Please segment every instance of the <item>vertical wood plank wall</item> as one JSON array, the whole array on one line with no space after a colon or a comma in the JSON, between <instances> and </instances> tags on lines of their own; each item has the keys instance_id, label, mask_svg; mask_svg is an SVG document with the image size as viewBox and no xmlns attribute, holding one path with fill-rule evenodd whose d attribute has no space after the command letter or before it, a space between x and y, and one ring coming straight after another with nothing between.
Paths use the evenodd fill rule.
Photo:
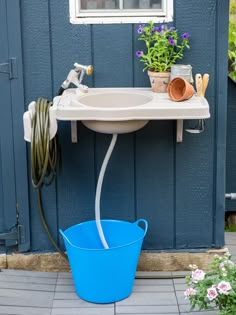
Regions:
<instances>
[{"instance_id":1,"label":"vertical wood plank wall","mask_svg":"<svg viewBox=\"0 0 236 315\"><path fill-rule=\"evenodd\" d=\"M220 198L216 194L219 180L216 169L217 163L216 157L218 118L216 80L226 80L226 70L217 70L220 57L224 63L227 58L227 38L218 44L218 24L222 22L223 33L227 30L227 17L228 1L212 0L207 1L183 0L174 0L175 14L174 23L180 32L189 32L191 36L191 50L187 52L183 62L192 64L194 73L210 73L210 83L207 92L212 117L207 122L206 131L199 135L184 134L184 142L180 145L175 143L175 121L152 121L144 128L138 132L119 136L114 152L107 169L102 192L101 209L101 218L111 218L132 221L139 218L146 218L149 222L149 229L143 248L149 250L195 249L224 246L224 232L221 223L223 219L222 202L224 191L220 191ZM128 24L118 25L73 25L69 23L69 13L68 0L56 1L33 1L21 0L25 98L26 104L40 96L51 98L56 92L75 62L94 65L94 76L85 78L84 83L91 87L130 87L149 86L146 73L142 73L142 66L135 56L135 51L143 46L137 39L137 25ZM110 135L96 134L79 124L79 142L73 145L70 140L70 123L60 122L59 127L63 166L61 173L53 185L43 190L46 217L55 238L59 240L58 227L64 229L81 221L94 219L94 202L96 182L99 170L111 137ZM42 228L37 210L36 197L31 187L30 195L32 250L48 250L52 248ZM226 104L220 104L222 110L226 112ZM222 95L226 99L226 90ZM225 154L223 146L221 154Z\"/></svg>"},{"instance_id":2,"label":"vertical wood plank wall","mask_svg":"<svg viewBox=\"0 0 236 315\"><path fill-rule=\"evenodd\" d=\"M236 151L236 98L236 84L230 79L228 79L228 102L227 125L227 149L226 172L226 193L232 193L236 192L236 165L235 161ZM226 200L226 211L230 211L236 212L236 200Z\"/></svg>"}]
</instances>

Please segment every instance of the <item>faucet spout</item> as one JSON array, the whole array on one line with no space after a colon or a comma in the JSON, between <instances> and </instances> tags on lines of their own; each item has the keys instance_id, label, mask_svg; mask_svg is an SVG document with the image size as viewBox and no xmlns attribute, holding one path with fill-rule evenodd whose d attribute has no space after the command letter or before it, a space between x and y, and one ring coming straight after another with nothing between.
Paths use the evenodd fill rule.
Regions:
<instances>
[{"instance_id":1,"label":"faucet spout","mask_svg":"<svg viewBox=\"0 0 236 315\"><path fill-rule=\"evenodd\" d=\"M62 83L60 91L61 91L62 94L64 90L68 88L71 83L72 83L77 87L83 92L88 92L88 88L86 85L82 85L82 81L84 77L85 74L90 75L93 73L93 67L90 65L83 65L76 63L74 65L74 69L71 70L68 75L65 81Z\"/></svg>"},{"instance_id":2,"label":"faucet spout","mask_svg":"<svg viewBox=\"0 0 236 315\"><path fill-rule=\"evenodd\" d=\"M93 72L93 67L90 65L83 65L76 63L74 64L75 70L75 71L79 73L79 72L83 72L82 71L88 75L91 75Z\"/></svg>"},{"instance_id":3,"label":"faucet spout","mask_svg":"<svg viewBox=\"0 0 236 315\"><path fill-rule=\"evenodd\" d=\"M87 65L83 65L76 63L74 65L76 73L77 71L78 73L78 79L79 85L76 87L80 87L85 74L90 75L93 73L93 67L91 65L85 66Z\"/></svg>"}]
</instances>

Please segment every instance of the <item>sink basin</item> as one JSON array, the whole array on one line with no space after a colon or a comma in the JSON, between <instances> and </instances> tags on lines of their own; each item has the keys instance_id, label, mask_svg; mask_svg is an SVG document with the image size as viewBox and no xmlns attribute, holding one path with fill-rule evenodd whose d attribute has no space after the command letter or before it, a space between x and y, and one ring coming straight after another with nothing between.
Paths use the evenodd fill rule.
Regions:
<instances>
[{"instance_id":1,"label":"sink basin","mask_svg":"<svg viewBox=\"0 0 236 315\"><path fill-rule=\"evenodd\" d=\"M149 96L140 94L136 94L131 92L130 93L118 92L112 92L114 93L108 92L106 93L102 92L104 93L94 94L89 94L89 93L84 96L81 97L79 101L82 104L88 106L104 108L121 108L134 107L139 106L151 101L153 99Z\"/></svg>"},{"instance_id":2,"label":"sink basin","mask_svg":"<svg viewBox=\"0 0 236 315\"><path fill-rule=\"evenodd\" d=\"M53 105L50 109L50 117L51 121L57 120L80 121L89 128L97 132L107 133L111 134L116 133L126 133L138 130L146 125L149 120L173 120L196 119L205 119L210 117L209 106L207 100L203 97L194 96L190 99L183 102L175 102L171 101L166 93L153 93L150 88L89 88L88 93L84 94L78 89L67 89L62 96L55 97L53 101Z\"/></svg>"},{"instance_id":3,"label":"sink basin","mask_svg":"<svg viewBox=\"0 0 236 315\"><path fill-rule=\"evenodd\" d=\"M114 109L117 108L121 109L130 108L135 108L151 101L153 99L149 96L140 94L119 92L106 92L108 93L93 94L89 94L82 96L79 100L80 104L91 107L103 109L110 108ZM137 120L115 121L109 121L87 120L81 122L88 128L94 131L104 133L112 134L117 133L115 134L127 133L139 130L147 124L149 120Z\"/></svg>"}]
</instances>

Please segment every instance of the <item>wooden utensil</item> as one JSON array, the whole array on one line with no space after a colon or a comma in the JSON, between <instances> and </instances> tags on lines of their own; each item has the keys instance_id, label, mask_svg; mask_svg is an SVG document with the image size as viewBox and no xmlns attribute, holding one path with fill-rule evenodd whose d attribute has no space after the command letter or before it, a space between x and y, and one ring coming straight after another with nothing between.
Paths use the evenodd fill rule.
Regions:
<instances>
[{"instance_id":1,"label":"wooden utensil","mask_svg":"<svg viewBox=\"0 0 236 315\"><path fill-rule=\"evenodd\" d=\"M206 90L208 85L209 79L209 74L205 73L203 76L202 81L202 95L204 98Z\"/></svg>"},{"instance_id":2,"label":"wooden utensil","mask_svg":"<svg viewBox=\"0 0 236 315\"><path fill-rule=\"evenodd\" d=\"M201 97L202 95L202 78L201 74L196 74L195 77L195 82L196 86L197 96Z\"/></svg>"}]
</instances>

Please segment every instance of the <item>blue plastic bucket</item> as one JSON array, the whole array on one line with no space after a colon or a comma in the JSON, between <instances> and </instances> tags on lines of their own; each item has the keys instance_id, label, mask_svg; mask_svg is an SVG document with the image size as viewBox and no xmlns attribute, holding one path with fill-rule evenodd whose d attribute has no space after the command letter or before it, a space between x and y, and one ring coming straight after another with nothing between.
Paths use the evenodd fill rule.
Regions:
<instances>
[{"instance_id":1,"label":"blue plastic bucket","mask_svg":"<svg viewBox=\"0 0 236 315\"><path fill-rule=\"evenodd\" d=\"M63 237L67 252L72 273L72 276L77 294L80 298L93 303L112 303L126 298L131 294L140 253L143 240L148 228L147 220L141 219L133 223L124 221L110 220L100 220L109 249L104 249L99 237L96 224L96 221L88 221L73 226L64 231L60 230L60 232ZM143 221L144 229L138 225Z\"/></svg>"}]
</instances>

